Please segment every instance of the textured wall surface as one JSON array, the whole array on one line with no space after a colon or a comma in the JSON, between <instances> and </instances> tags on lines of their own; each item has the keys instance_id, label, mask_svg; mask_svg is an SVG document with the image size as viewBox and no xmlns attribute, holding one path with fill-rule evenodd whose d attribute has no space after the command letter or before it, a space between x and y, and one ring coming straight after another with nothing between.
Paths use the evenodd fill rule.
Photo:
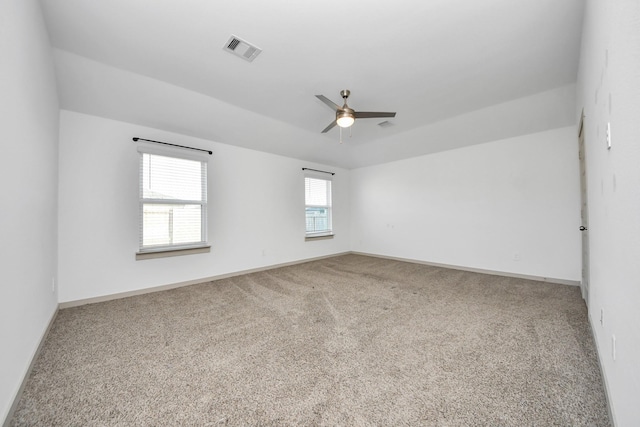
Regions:
<instances>
[{"instance_id":1,"label":"textured wall surface","mask_svg":"<svg viewBox=\"0 0 640 427\"><path fill-rule=\"evenodd\" d=\"M577 149L574 128L570 127L508 139L380 165L353 170L351 178L352 190L352 249L356 251L487 270L575 281L580 279L579 190Z\"/></svg>"},{"instance_id":2,"label":"textured wall surface","mask_svg":"<svg viewBox=\"0 0 640 427\"><path fill-rule=\"evenodd\" d=\"M59 113L52 54L39 3L35 0L0 2L0 104L0 128L2 151L0 155L0 191L2 198L0 213L0 257L2 268L2 285L0 289L0 408L0 420L5 418L56 307L57 293L51 289L56 274L57 216L57 162Z\"/></svg>"},{"instance_id":3,"label":"textured wall surface","mask_svg":"<svg viewBox=\"0 0 640 427\"><path fill-rule=\"evenodd\" d=\"M590 289L588 305L615 421L618 426L637 425L640 421L640 408L638 401L640 390L640 314L637 307L640 300L640 175L640 41L640 3L636 0L597 1L589 0L586 7L578 85L577 118L583 108L585 116L584 126L586 150L589 210L590 254ZM611 130L611 149L607 149L606 134L608 124ZM613 355L613 338L617 349L615 361ZM601 309L604 315L601 323Z\"/></svg>"},{"instance_id":4,"label":"textured wall surface","mask_svg":"<svg viewBox=\"0 0 640 427\"><path fill-rule=\"evenodd\" d=\"M349 236L348 171L285 157L208 141L141 126L62 110L61 115L60 164L60 247L59 251L60 303L200 279L244 270L349 251ZM208 229L211 253L136 261L135 256L139 245L138 157L137 146L131 141L134 136L212 150L213 154L209 159L208 188ZM305 242L304 192L304 178L302 166L333 171L333 213L335 238L328 240Z\"/></svg>"}]
</instances>

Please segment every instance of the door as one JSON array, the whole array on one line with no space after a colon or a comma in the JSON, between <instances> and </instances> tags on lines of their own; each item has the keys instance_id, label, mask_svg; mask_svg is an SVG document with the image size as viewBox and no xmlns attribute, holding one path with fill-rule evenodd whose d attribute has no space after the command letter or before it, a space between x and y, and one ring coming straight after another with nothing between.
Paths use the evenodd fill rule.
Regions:
<instances>
[{"instance_id":1,"label":"door","mask_svg":"<svg viewBox=\"0 0 640 427\"><path fill-rule=\"evenodd\" d=\"M581 290L583 299L588 303L589 289L589 242L588 219L587 186L585 146L584 141L584 114L580 122L579 141L580 185L581 195L581 225L579 228L581 234L582 246L582 269Z\"/></svg>"}]
</instances>

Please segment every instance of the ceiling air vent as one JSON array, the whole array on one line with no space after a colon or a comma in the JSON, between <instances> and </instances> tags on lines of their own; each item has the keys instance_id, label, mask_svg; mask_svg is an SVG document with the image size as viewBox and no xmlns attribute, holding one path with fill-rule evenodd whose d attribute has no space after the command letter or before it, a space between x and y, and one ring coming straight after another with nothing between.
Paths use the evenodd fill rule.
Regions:
<instances>
[{"instance_id":1,"label":"ceiling air vent","mask_svg":"<svg viewBox=\"0 0 640 427\"><path fill-rule=\"evenodd\" d=\"M393 123L387 120L378 123L378 127L379 126L384 128L393 126Z\"/></svg>"},{"instance_id":2,"label":"ceiling air vent","mask_svg":"<svg viewBox=\"0 0 640 427\"><path fill-rule=\"evenodd\" d=\"M225 45L223 49L250 62L252 62L262 51L261 49L247 42L236 36L232 35Z\"/></svg>"}]
</instances>

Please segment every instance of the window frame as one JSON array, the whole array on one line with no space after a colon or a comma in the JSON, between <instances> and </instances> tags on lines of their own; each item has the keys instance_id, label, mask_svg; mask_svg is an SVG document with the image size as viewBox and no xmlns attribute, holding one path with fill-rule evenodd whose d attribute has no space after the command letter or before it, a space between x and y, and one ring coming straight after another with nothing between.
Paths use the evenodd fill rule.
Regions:
<instances>
[{"instance_id":1,"label":"window frame","mask_svg":"<svg viewBox=\"0 0 640 427\"><path fill-rule=\"evenodd\" d=\"M187 153L177 150L152 147L138 147L139 172L138 177L139 196L138 211L139 218L138 239L138 251L135 259L144 259L191 254L196 253L209 252L208 235L207 227L208 219L208 156L191 153ZM143 159L145 154L155 156L195 161L200 162L201 200L145 198L143 190ZM195 205L200 205L200 242L154 245L144 246L144 205L172 205L176 206Z\"/></svg>"},{"instance_id":2,"label":"window frame","mask_svg":"<svg viewBox=\"0 0 640 427\"><path fill-rule=\"evenodd\" d=\"M304 194L305 228L305 240L311 240L333 238L334 234L333 225L333 182L332 175L328 174L318 173L306 171L304 174ZM307 203L307 179L313 179L326 181L328 183L327 192L327 198L328 204L324 205L312 204ZM322 208L327 209L327 221L328 225L326 230L309 232L307 230L307 208Z\"/></svg>"}]
</instances>

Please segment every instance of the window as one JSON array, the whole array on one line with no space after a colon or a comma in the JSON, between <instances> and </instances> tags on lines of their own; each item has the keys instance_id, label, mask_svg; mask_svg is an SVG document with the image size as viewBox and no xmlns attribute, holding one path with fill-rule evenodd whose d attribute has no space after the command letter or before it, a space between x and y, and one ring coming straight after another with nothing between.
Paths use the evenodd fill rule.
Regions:
<instances>
[{"instance_id":1,"label":"window","mask_svg":"<svg viewBox=\"0 0 640 427\"><path fill-rule=\"evenodd\" d=\"M330 177L305 174L305 205L306 237L315 237L328 236L332 235L332 195L331 186L332 182Z\"/></svg>"},{"instance_id":2,"label":"window","mask_svg":"<svg viewBox=\"0 0 640 427\"><path fill-rule=\"evenodd\" d=\"M140 148L140 175L139 179L140 191L140 253L169 251L202 247L206 247L207 191L207 162L205 158L153 150L146 148Z\"/></svg>"}]
</instances>

